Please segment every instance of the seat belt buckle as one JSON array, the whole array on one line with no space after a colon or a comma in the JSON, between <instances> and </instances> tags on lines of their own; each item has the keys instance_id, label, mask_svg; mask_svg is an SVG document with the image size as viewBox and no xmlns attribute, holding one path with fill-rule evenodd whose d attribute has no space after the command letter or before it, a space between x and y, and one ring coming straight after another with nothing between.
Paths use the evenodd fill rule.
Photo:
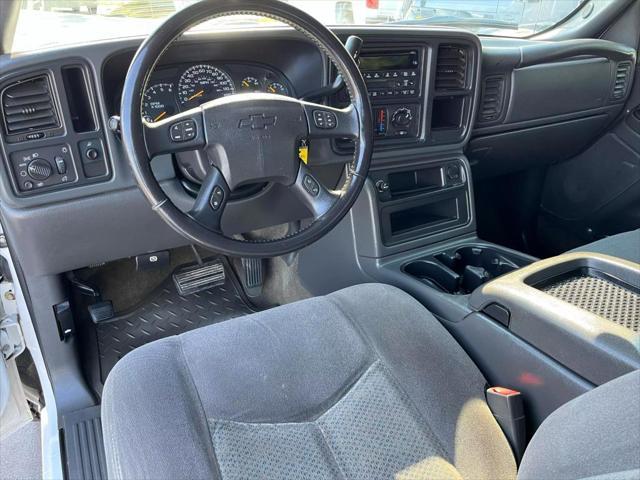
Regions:
<instances>
[{"instance_id":1,"label":"seat belt buckle","mask_svg":"<svg viewBox=\"0 0 640 480\"><path fill-rule=\"evenodd\" d=\"M497 422L503 431L514 453L517 462L519 463L526 447L526 420L524 411L523 398L521 392L512 389L496 386L487 389L486 394L487 403Z\"/></svg>"}]
</instances>

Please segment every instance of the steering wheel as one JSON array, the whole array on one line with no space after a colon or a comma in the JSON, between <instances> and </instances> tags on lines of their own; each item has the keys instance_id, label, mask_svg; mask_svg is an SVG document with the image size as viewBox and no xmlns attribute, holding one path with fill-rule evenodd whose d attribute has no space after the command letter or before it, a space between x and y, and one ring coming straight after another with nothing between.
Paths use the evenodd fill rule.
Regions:
<instances>
[{"instance_id":1,"label":"steering wheel","mask_svg":"<svg viewBox=\"0 0 640 480\"><path fill-rule=\"evenodd\" d=\"M372 123L366 86L355 61L334 34L319 22L299 9L277 0L206 0L190 6L170 17L141 44L129 68L123 90L121 109L121 135L126 154L138 185L152 207L166 223L191 242L226 255L246 257L267 257L283 255L301 249L327 234L349 211L364 185L371 161L372 143ZM143 93L156 63L172 42L190 28L206 20L237 14L262 16L287 24L302 33L327 55L343 78L350 97L350 106L340 109L278 95L253 93L222 97L155 123L148 123L142 119L141 108ZM313 219L305 228L280 238L264 240L247 240L226 236L221 229L221 218L232 191L241 186L259 182L274 182L287 186L312 213ZM155 155L200 149L206 152L211 168L200 189L192 209L185 213L171 202L152 173L150 161ZM354 140L355 151L347 169L346 181L340 191L326 189L314 176L308 165L299 158L299 147L304 142L320 138L349 138Z\"/></svg>"}]
</instances>

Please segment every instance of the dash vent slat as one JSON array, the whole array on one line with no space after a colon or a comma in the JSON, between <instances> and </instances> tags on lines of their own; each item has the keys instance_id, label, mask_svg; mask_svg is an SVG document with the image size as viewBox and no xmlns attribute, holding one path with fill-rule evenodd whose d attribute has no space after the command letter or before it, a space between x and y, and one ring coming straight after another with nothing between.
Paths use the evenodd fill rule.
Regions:
<instances>
[{"instance_id":1,"label":"dash vent slat","mask_svg":"<svg viewBox=\"0 0 640 480\"><path fill-rule=\"evenodd\" d=\"M631 62L619 62L616 68L616 72L614 84L612 92L612 99L620 99L624 98L627 92L630 74L631 72Z\"/></svg>"},{"instance_id":2,"label":"dash vent slat","mask_svg":"<svg viewBox=\"0 0 640 480\"><path fill-rule=\"evenodd\" d=\"M466 88L467 83L468 61L468 53L465 47L457 45L441 45L438 50L435 85L436 90L461 90Z\"/></svg>"},{"instance_id":3,"label":"dash vent slat","mask_svg":"<svg viewBox=\"0 0 640 480\"><path fill-rule=\"evenodd\" d=\"M49 80L47 75L43 75L15 83L4 89L2 96L2 109L6 134L15 135L27 132L56 128L60 126L59 116L52 95Z\"/></svg>"},{"instance_id":4,"label":"dash vent slat","mask_svg":"<svg viewBox=\"0 0 640 480\"><path fill-rule=\"evenodd\" d=\"M480 108L478 114L478 121L481 123L486 123L496 121L500 119L504 106L505 82L505 77L501 75L484 78Z\"/></svg>"}]
</instances>

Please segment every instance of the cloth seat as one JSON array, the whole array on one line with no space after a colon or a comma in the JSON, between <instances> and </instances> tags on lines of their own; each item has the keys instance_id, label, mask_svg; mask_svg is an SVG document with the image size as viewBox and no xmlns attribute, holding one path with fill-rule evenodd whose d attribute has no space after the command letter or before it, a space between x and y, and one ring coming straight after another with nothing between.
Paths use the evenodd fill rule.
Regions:
<instances>
[{"instance_id":1,"label":"cloth seat","mask_svg":"<svg viewBox=\"0 0 640 480\"><path fill-rule=\"evenodd\" d=\"M571 252L587 252L604 254L623 259L640 264L640 229L622 233L608 237L602 239L571 250Z\"/></svg>"},{"instance_id":2,"label":"cloth seat","mask_svg":"<svg viewBox=\"0 0 640 480\"><path fill-rule=\"evenodd\" d=\"M516 479L516 464L507 441L484 401L485 379L460 346L424 307L404 292L390 286L366 284L196 330L148 344L126 355L109 374L103 394L102 418L109 476L115 479L331 479Z\"/></svg>"}]
</instances>

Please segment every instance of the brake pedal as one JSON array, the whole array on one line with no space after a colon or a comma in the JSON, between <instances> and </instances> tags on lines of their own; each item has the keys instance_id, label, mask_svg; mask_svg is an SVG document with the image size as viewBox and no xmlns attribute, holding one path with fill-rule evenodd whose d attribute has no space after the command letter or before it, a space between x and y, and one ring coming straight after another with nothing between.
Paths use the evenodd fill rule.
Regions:
<instances>
[{"instance_id":1,"label":"brake pedal","mask_svg":"<svg viewBox=\"0 0 640 480\"><path fill-rule=\"evenodd\" d=\"M226 278L223 264L219 260L215 260L204 263L193 265L181 268L173 274L173 280L178 292L181 296L185 296L220 285L224 284Z\"/></svg>"}]
</instances>

